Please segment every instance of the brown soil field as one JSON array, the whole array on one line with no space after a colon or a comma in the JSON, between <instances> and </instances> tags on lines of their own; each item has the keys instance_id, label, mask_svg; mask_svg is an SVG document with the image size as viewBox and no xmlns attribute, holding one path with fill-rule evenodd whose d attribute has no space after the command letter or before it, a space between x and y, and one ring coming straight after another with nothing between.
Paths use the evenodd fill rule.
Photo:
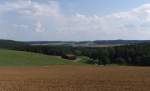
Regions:
<instances>
[{"instance_id":1,"label":"brown soil field","mask_svg":"<svg viewBox=\"0 0 150 91\"><path fill-rule=\"evenodd\" d=\"M105 67L85 66L76 66L56 65L58 66L54 65L53 66L45 67L32 67L28 68L22 67L1 67L0 70L0 91L149 91L150 89L150 68L148 67L114 67Z\"/></svg>"}]
</instances>

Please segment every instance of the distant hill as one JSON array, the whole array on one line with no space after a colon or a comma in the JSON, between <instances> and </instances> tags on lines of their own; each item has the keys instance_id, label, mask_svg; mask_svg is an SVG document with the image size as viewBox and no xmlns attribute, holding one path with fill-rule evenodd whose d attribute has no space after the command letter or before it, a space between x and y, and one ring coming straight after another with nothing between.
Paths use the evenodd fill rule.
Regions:
<instances>
[{"instance_id":1,"label":"distant hill","mask_svg":"<svg viewBox=\"0 0 150 91\"><path fill-rule=\"evenodd\" d=\"M122 45L133 44L146 43L150 43L150 40L97 40L93 42L100 45L120 45L118 44Z\"/></svg>"},{"instance_id":2,"label":"distant hill","mask_svg":"<svg viewBox=\"0 0 150 91\"><path fill-rule=\"evenodd\" d=\"M25 48L25 46L36 45L43 45L58 46L66 46L81 47L102 47L117 46L124 45L137 44L146 43L150 43L150 40L104 40L88 41L28 41L24 42L9 40L4 40L0 39L0 48L13 49L17 50L18 49L24 50L20 48Z\"/></svg>"},{"instance_id":3,"label":"distant hill","mask_svg":"<svg viewBox=\"0 0 150 91\"><path fill-rule=\"evenodd\" d=\"M86 46L90 47L105 46L109 46L124 45L133 44L146 43L150 43L150 40L98 40L94 41L77 41L79 42L73 41L68 41L70 42L66 41L33 41L25 42L31 45L58 45L73 46Z\"/></svg>"},{"instance_id":4,"label":"distant hill","mask_svg":"<svg viewBox=\"0 0 150 91\"><path fill-rule=\"evenodd\" d=\"M30 44L28 44L24 42L15 41L11 40L4 40L0 39L0 48L13 49L13 48L22 47L29 45Z\"/></svg>"}]
</instances>

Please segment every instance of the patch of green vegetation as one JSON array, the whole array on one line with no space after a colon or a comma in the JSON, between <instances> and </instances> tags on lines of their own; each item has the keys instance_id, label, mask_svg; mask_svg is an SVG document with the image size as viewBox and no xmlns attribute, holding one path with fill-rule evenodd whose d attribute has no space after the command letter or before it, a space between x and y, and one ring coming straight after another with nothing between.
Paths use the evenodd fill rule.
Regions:
<instances>
[{"instance_id":1,"label":"patch of green vegetation","mask_svg":"<svg viewBox=\"0 0 150 91\"><path fill-rule=\"evenodd\" d=\"M77 58L79 59L78 60L77 63L83 65L92 65L94 64L90 64L88 63L89 57L81 56Z\"/></svg>"},{"instance_id":2,"label":"patch of green vegetation","mask_svg":"<svg viewBox=\"0 0 150 91\"><path fill-rule=\"evenodd\" d=\"M0 50L0 66L41 66L54 65L58 65L73 64L78 64L80 63L71 62L73 61L66 60L59 57L46 55L35 53L28 52L16 51L1 49Z\"/></svg>"}]
</instances>

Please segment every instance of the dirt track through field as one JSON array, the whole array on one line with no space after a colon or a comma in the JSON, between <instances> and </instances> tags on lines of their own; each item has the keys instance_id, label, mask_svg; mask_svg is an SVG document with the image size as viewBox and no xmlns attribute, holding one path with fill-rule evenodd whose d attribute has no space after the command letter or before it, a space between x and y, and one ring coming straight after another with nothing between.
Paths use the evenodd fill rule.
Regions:
<instances>
[{"instance_id":1,"label":"dirt track through field","mask_svg":"<svg viewBox=\"0 0 150 91\"><path fill-rule=\"evenodd\" d=\"M84 66L67 66L63 65L61 66L55 66L43 67L17 68L0 68L0 91L149 91L150 89L150 68L146 67L104 67Z\"/></svg>"}]
</instances>

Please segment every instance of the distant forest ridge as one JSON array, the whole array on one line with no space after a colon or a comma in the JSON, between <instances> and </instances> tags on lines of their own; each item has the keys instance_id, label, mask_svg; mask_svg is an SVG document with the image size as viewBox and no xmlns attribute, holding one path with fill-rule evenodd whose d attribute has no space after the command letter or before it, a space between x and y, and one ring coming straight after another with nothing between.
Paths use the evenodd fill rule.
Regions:
<instances>
[{"instance_id":1,"label":"distant forest ridge","mask_svg":"<svg viewBox=\"0 0 150 91\"><path fill-rule=\"evenodd\" d=\"M131 44L146 43L150 43L150 40L97 40L93 41L31 41L25 42L31 45L63 45L78 46L94 46L103 45L107 45L110 46L108 45L112 46L115 45L113 46L118 45L126 45Z\"/></svg>"},{"instance_id":2,"label":"distant forest ridge","mask_svg":"<svg viewBox=\"0 0 150 91\"><path fill-rule=\"evenodd\" d=\"M22 47L30 45L28 43L16 41L10 40L6 40L0 39L0 48L13 49L18 47Z\"/></svg>"},{"instance_id":3,"label":"distant forest ridge","mask_svg":"<svg viewBox=\"0 0 150 91\"><path fill-rule=\"evenodd\" d=\"M64 46L80 46L85 47L83 46L88 47L103 46L101 47L108 46L112 46L123 45L138 44L146 43L150 43L150 40L103 40L87 41L20 41L8 40L0 39L0 48L7 47L5 48L10 47L20 46L35 45L46 45L59 46L63 45Z\"/></svg>"}]
</instances>

